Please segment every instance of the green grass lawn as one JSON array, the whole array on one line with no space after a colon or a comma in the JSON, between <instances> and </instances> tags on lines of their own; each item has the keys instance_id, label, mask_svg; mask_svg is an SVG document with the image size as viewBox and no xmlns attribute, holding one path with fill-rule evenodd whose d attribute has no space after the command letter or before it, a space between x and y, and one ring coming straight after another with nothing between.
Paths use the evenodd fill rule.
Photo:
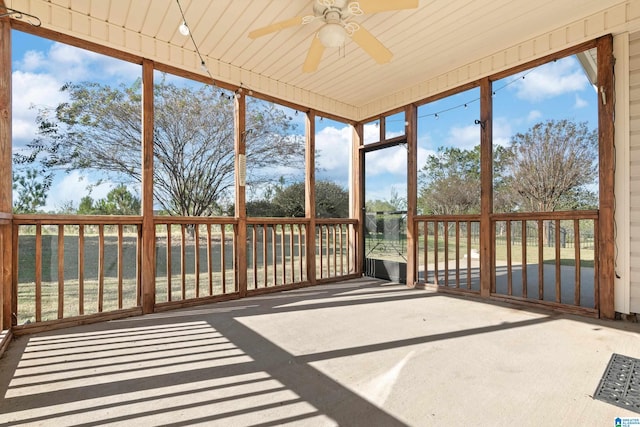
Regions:
<instances>
[{"instance_id":1,"label":"green grass lawn","mask_svg":"<svg viewBox=\"0 0 640 427\"><path fill-rule=\"evenodd\" d=\"M382 242L378 239L367 239L365 243L367 257L402 262L406 262L406 242ZM560 264L564 266L576 266L575 248L560 248ZM580 267L594 267L594 248L580 248ZM507 262L507 246L505 242L498 240L495 246L496 262L500 264ZM526 264L538 264L538 245L527 245L526 249L527 255ZM516 264L522 264L522 245L511 244L511 263ZM543 246L543 264L555 264L555 247ZM449 237L447 244L447 259L454 262L456 258L456 239ZM428 261L433 263L435 252L435 240L433 236L428 236ZM439 261L445 261L445 243L443 238L439 238L437 244ZM467 238L460 238L459 256L462 260L468 252ZM420 264L424 258L424 237L420 236L418 244L419 251L418 258ZM479 251L479 243L472 243L470 249Z\"/></svg>"}]
</instances>

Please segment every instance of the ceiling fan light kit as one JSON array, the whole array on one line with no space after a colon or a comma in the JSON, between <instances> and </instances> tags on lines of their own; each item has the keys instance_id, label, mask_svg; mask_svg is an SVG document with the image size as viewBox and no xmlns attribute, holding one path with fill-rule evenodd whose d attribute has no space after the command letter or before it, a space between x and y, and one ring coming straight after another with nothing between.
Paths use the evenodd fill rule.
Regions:
<instances>
[{"instance_id":1,"label":"ceiling fan light kit","mask_svg":"<svg viewBox=\"0 0 640 427\"><path fill-rule=\"evenodd\" d=\"M333 48L343 46L345 42L347 35L345 28L341 25L337 23L326 23L317 33L318 37L324 46L329 48Z\"/></svg>"},{"instance_id":2,"label":"ceiling fan light kit","mask_svg":"<svg viewBox=\"0 0 640 427\"><path fill-rule=\"evenodd\" d=\"M313 15L299 16L275 23L250 32L248 37L255 39L282 30L299 25L305 25L318 20L324 23L314 35L303 66L303 72L312 72L317 70L325 48L334 48L344 46L349 36L368 54L379 64L388 63L393 55L376 37L352 19L363 14L417 8L420 0L362 0L358 1L338 0L316 0L313 7Z\"/></svg>"}]
</instances>

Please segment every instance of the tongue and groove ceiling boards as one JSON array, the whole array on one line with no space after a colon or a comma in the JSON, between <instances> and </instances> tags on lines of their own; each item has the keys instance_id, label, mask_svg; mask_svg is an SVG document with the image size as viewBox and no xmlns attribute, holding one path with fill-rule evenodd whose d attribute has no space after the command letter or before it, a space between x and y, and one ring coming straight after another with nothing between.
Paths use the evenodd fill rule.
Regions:
<instances>
[{"instance_id":1,"label":"tongue and groove ceiling boards","mask_svg":"<svg viewBox=\"0 0 640 427\"><path fill-rule=\"evenodd\" d=\"M361 120L602 35L624 30L640 21L640 0L459 0L363 0L359 2L342 0L180 0L187 24L209 71L215 79L311 108L353 120ZM32 14L41 19L42 27L204 75L191 38L180 33L182 18L177 0L5 0L6 6ZM340 47L317 46L316 35L328 21L351 25ZM348 16L317 16L332 6ZM264 31L279 23L284 23L277 31ZM361 41L362 34L375 40ZM307 60L314 66L303 69ZM366 49L373 43L378 51ZM310 48L316 57L308 59Z\"/></svg>"}]
</instances>

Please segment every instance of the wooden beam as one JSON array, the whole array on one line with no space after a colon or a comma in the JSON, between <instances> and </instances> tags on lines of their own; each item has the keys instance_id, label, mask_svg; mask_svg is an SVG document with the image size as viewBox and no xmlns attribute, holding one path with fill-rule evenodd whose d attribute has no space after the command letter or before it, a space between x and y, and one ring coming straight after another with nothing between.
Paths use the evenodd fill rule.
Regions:
<instances>
[{"instance_id":1,"label":"wooden beam","mask_svg":"<svg viewBox=\"0 0 640 427\"><path fill-rule=\"evenodd\" d=\"M354 255L355 269L357 274L362 274L364 269L364 205L365 190L364 187L364 151L360 148L364 146L364 127L363 123L358 123L354 128L352 135L352 173L350 178L352 184L350 193L351 199L350 207L352 208L351 217L357 220L357 226L358 230L352 240L356 246L352 252Z\"/></svg>"},{"instance_id":2,"label":"wooden beam","mask_svg":"<svg viewBox=\"0 0 640 427\"><path fill-rule=\"evenodd\" d=\"M316 254L316 241L315 237L316 223L315 173L315 113L311 111L306 114L305 131L306 138L305 157L305 215L308 221L308 227L306 237L307 280L311 286L316 283ZM319 252L322 257L322 248L319 248Z\"/></svg>"},{"instance_id":3,"label":"wooden beam","mask_svg":"<svg viewBox=\"0 0 640 427\"><path fill-rule=\"evenodd\" d=\"M414 223L414 218L417 213L417 194L418 190L417 173L417 108L413 105L408 105L405 110L405 117L407 122L406 131L406 138L408 151L407 156L407 251L407 273L406 282L407 286L411 287L415 286L417 279L417 229Z\"/></svg>"},{"instance_id":4,"label":"wooden beam","mask_svg":"<svg viewBox=\"0 0 640 427\"><path fill-rule=\"evenodd\" d=\"M491 216L493 209L493 205L492 140L492 122L491 118L492 110L492 83L487 77L480 82L481 102L480 120L481 122L481 151L480 155L481 169L481 207L480 230L480 289L482 297L489 297L491 290L493 263L492 263L494 235L492 225Z\"/></svg>"},{"instance_id":5,"label":"wooden beam","mask_svg":"<svg viewBox=\"0 0 640 427\"><path fill-rule=\"evenodd\" d=\"M0 213L10 217L12 210L12 95L11 26L9 17L0 18ZM12 225L11 220L2 220L0 224L0 323L1 329L9 329L12 325L12 297L13 275ZM5 7L4 1L0 0L0 6Z\"/></svg>"},{"instance_id":6,"label":"wooden beam","mask_svg":"<svg viewBox=\"0 0 640 427\"><path fill-rule=\"evenodd\" d=\"M153 313L155 305L155 228L153 216L153 166L154 156L153 149L154 127L154 78L154 63L149 60L144 60L142 64L142 190L142 215L143 219L142 230L142 306L143 313Z\"/></svg>"},{"instance_id":7,"label":"wooden beam","mask_svg":"<svg viewBox=\"0 0 640 427\"><path fill-rule=\"evenodd\" d=\"M245 297L247 293L247 225L246 202L246 113L246 99L245 95L235 96L234 124L235 128L234 134L235 138L235 212L237 221L236 236L236 260L235 264L236 276L235 276L237 288L240 297Z\"/></svg>"},{"instance_id":8,"label":"wooden beam","mask_svg":"<svg viewBox=\"0 0 640 427\"><path fill-rule=\"evenodd\" d=\"M599 112L598 116L599 142L599 253L599 301L600 317L612 320L615 316L614 301L614 275L615 243L614 208L615 204L614 189L615 163L614 130L614 106L615 102L614 83L614 75L613 38L610 34L597 39L597 49L598 100ZM619 195L624 198L629 195Z\"/></svg>"}]
</instances>

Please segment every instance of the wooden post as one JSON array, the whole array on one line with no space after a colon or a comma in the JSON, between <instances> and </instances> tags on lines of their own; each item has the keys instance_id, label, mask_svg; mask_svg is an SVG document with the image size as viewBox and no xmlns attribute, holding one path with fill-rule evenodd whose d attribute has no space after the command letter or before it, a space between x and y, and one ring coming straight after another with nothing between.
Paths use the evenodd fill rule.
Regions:
<instances>
[{"instance_id":1,"label":"wooden post","mask_svg":"<svg viewBox=\"0 0 640 427\"><path fill-rule=\"evenodd\" d=\"M315 114L312 110L306 113L305 133L306 137L305 158L305 215L308 221L308 227L306 237L307 280L313 285L316 281L316 270L317 266L316 261L316 240L315 236L316 230L315 171ZM322 249L320 246L319 251L320 256L322 256Z\"/></svg>"},{"instance_id":2,"label":"wooden post","mask_svg":"<svg viewBox=\"0 0 640 427\"><path fill-rule=\"evenodd\" d=\"M0 323L1 329L9 329L12 325L12 294L13 281L12 270L13 257L12 242L12 225L10 220L12 211L12 95L11 28L9 17L0 18ZM0 0L0 6L4 6L4 1Z\"/></svg>"},{"instance_id":3,"label":"wooden post","mask_svg":"<svg viewBox=\"0 0 640 427\"><path fill-rule=\"evenodd\" d=\"M493 171L492 163L493 159L492 140L492 122L491 118L492 104L492 83L487 77L480 81L481 101L480 122L481 130L481 151L480 155L481 169L481 207L480 230L480 289L482 297L489 297L491 292L493 247L494 235L491 217L493 209Z\"/></svg>"},{"instance_id":4,"label":"wooden post","mask_svg":"<svg viewBox=\"0 0 640 427\"><path fill-rule=\"evenodd\" d=\"M614 282L615 274L614 270L615 246L614 205L615 205L614 190L615 162L614 133L614 107L615 103L614 82L614 74L613 39L611 35L598 38L597 43L597 61L599 120L598 126L599 130L599 248L599 303L600 317L608 319L615 319L614 296ZM628 195L621 195L621 197L628 197Z\"/></svg>"},{"instance_id":5,"label":"wooden post","mask_svg":"<svg viewBox=\"0 0 640 427\"><path fill-rule=\"evenodd\" d=\"M236 261L235 265L238 290L240 296L245 297L247 293L247 242L246 187L246 97L240 91L235 98L235 113L234 111L235 137L235 213L238 221L236 233ZM254 252L253 257L257 256Z\"/></svg>"},{"instance_id":6,"label":"wooden post","mask_svg":"<svg viewBox=\"0 0 640 427\"><path fill-rule=\"evenodd\" d=\"M417 213L417 113L417 108L412 103L405 108L405 115L407 124L406 129L407 146L408 150L407 155L407 251L407 271L406 284L409 288L415 286L417 279L417 253L416 249L417 239L417 230L414 223L414 218Z\"/></svg>"},{"instance_id":7,"label":"wooden post","mask_svg":"<svg viewBox=\"0 0 640 427\"><path fill-rule=\"evenodd\" d=\"M155 231L153 207L153 162L154 158L153 149L154 127L154 81L153 77L154 71L154 65L152 61L144 59L142 65L142 171L142 215L143 219L142 230L142 305L143 313L153 313L155 305Z\"/></svg>"},{"instance_id":8,"label":"wooden post","mask_svg":"<svg viewBox=\"0 0 640 427\"><path fill-rule=\"evenodd\" d=\"M364 204L365 192L364 185L364 153L360 149L364 143L364 127L362 123L359 123L354 126L352 146L352 173L350 178L352 183L351 194L351 217L357 219L358 230L352 241L356 243L356 248L350 252L355 254L355 261L356 274L362 274L364 270L364 244L365 228L364 217L365 219Z\"/></svg>"}]
</instances>

